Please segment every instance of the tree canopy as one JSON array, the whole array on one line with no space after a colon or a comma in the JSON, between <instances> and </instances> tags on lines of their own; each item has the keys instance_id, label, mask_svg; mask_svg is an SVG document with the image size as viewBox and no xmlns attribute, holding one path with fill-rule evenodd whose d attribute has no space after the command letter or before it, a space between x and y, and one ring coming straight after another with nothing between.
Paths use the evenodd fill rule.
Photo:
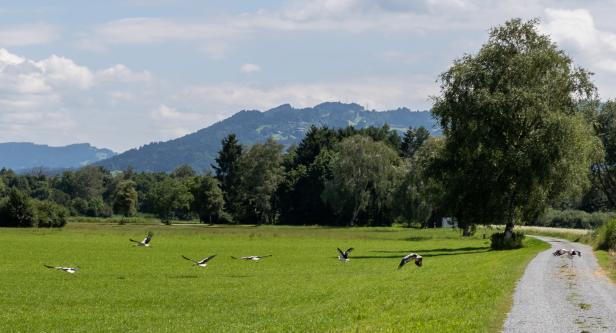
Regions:
<instances>
[{"instance_id":1,"label":"tree canopy","mask_svg":"<svg viewBox=\"0 0 616 333\"><path fill-rule=\"evenodd\" d=\"M525 21L515 19L492 29L488 40L475 55L467 55L455 61L451 68L440 76L441 93L435 98L433 113L442 126L446 140L442 155L436 159L433 166L447 193L442 204L456 217L461 225L466 226L476 223L507 223L511 228L515 220L522 221L535 219L548 204L566 192L578 191L586 186L588 170L594 157L601 152L597 139L583 114L578 109L579 103L596 99L596 90L590 79L590 73L581 68L573 66L572 60L545 35L539 34L536 20Z\"/></svg>"}]
</instances>

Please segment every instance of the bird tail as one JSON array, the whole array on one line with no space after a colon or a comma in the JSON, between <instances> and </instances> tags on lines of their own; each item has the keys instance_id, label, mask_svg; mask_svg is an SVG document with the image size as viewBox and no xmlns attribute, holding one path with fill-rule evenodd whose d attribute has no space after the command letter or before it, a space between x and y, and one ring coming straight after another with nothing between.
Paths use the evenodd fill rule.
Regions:
<instances>
[{"instance_id":1,"label":"bird tail","mask_svg":"<svg viewBox=\"0 0 616 333\"><path fill-rule=\"evenodd\" d=\"M180 255L185 259L191 261L195 262L194 261L194 260L187 257L183 255Z\"/></svg>"},{"instance_id":2,"label":"bird tail","mask_svg":"<svg viewBox=\"0 0 616 333\"><path fill-rule=\"evenodd\" d=\"M47 265L44 264L43 266L47 267L48 268L53 269L56 267Z\"/></svg>"},{"instance_id":3,"label":"bird tail","mask_svg":"<svg viewBox=\"0 0 616 333\"><path fill-rule=\"evenodd\" d=\"M239 259L233 256L230 257L233 259Z\"/></svg>"}]
</instances>

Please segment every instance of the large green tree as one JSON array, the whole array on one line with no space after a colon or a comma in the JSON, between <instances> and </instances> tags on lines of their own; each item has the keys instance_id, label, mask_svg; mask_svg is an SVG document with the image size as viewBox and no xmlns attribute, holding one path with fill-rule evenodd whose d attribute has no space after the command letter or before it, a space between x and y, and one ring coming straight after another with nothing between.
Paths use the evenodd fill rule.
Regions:
<instances>
[{"instance_id":1,"label":"large green tree","mask_svg":"<svg viewBox=\"0 0 616 333\"><path fill-rule=\"evenodd\" d=\"M194 198L191 205L193 211L197 212L198 215L201 222L210 224L215 223L227 222L225 218L223 192L220 188L218 180L210 175L206 175L202 177L199 177L191 189Z\"/></svg>"},{"instance_id":2,"label":"large green tree","mask_svg":"<svg viewBox=\"0 0 616 333\"><path fill-rule=\"evenodd\" d=\"M328 158L330 174L325 182L325 187L323 193L323 200L349 225L357 225L359 214L377 213L386 211L391 207L393 193L404 171L401 161L396 151L385 143L381 141L376 142L369 137L358 135L346 138L335 145L332 151L332 156ZM331 154L328 150L321 154ZM385 223L381 219L378 224ZM372 212L367 211L369 206Z\"/></svg>"},{"instance_id":3,"label":"large green tree","mask_svg":"<svg viewBox=\"0 0 616 333\"><path fill-rule=\"evenodd\" d=\"M114 202L113 209L115 213L120 214L126 217L132 216L136 214L137 210L138 198L138 194L135 188L136 186L135 182L130 180L123 180L119 182L114 198Z\"/></svg>"},{"instance_id":4,"label":"large green tree","mask_svg":"<svg viewBox=\"0 0 616 333\"><path fill-rule=\"evenodd\" d=\"M507 235L511 234L514 222L532 220L543 211L546 205L567 193L579 191L588 183L588 171L594 155L598 153L597 139L583 114L577 108L579 103L596 99L596 90L590 80L590 73L573 65L572 60L545 35L538 33L537 22L514 19L490 30L490 38L475 55L467 55L455 61L452 67L440 76L441 92L435 99L433 113L440 122L446 138L443 154L434 165L447 192L444 203L462 226L480 223L507 223Z\"/></svg>"},{"instance_id":5,"label":"large green tree","mask_svg":"<svg viewBox=\"0 0 616 333\"><path fill-rule=\"evenodd\" d=\"M598 134L603 144L605 151L605 156L604 160L596 164L593 169L593 173L597 187L601 189L609 203L610 208L616 207L616 100L609 100L600 109L595 124Z\"/></svg>"},{"instance_id":6,"label":"large green tree","mask_svg":"<svg viewBox=\"0 0 616 333\"><path fill-rule=\"evenodd\" d=\"M404 157L408 158L413 157L426 140L430 137L429 131L425 127L421 126L416 129L410 128L406 131L404 135L400 146L401 154Z\"/></svg>"},{"instance_id":7,"label":"large green tree","mask_svg":"<svg viewBox=\"0 0 616 333\"><path fill-rule=\"evenodd\" d=\"M276 213L273 203L275 192L283 178L282 153L282 145L278 144L271 137L263 144L256 144L251 147L241 156L239 168L241 176L239 197L241 198L242 209L241 220L248 223L254 222L258 224L269 223L275 223L276 219Z\"/></svg>"},{"instance_id":8,"label":"large green tree","mask_svg":"<svg viewBox=\"0 0 616 333\"><path fill-rule=\"evenodd\" d=\"M316 160L322 150L329 149L338 141L335 130L325 127L317 127L313 125L309 129L299 145L289 153L285 164L285 174L284 179L278 188L277 197L281 223L288 224L308 225L321 224L327 225L334 224L333 214L329 208L320 198L324 187L323 180L324 175L327 171L327 164Z\"/></svg>"},{"instance_id":9,"label":"large green tree","mask_svg":"<svg viewBox=\"0 0 616 333\"><path fill-rule=\"evenodd\" d=\"M148 195L150 196L149 200L152 202L153 210L163 223L168 224L170 223L172 218L184 215L185 212L190 210L190 203L193 198L188 188L181 182L173 178L167 177L153 185L153 186Z\"/></svg>"},{"instance_id":10,"label":"large green tree","mask_svg":"<svg viewBox=\"0 0 616 333\"><path fill-rule=\"evenodd\" d=\"M213 169L222 189L225 203L225 210L231 214L235 218L237 218L239 211L239 197L240 175L238 170L241 156L242 156L242 147L239 143L235 134L230 134L221 141L222 147L218 154L218 156L215 160L217 165L212 165Z\"/></svg>"}]
</instances>

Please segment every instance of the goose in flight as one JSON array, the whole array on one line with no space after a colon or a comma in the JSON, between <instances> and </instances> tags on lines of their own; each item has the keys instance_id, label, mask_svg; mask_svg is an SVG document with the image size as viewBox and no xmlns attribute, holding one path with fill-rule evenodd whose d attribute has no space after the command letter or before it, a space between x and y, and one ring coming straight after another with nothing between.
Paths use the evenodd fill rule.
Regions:
<instances>
[{"instance_id":1,"label":"goose in flight","mask_svg":"<svg viewBox=\"0 0 616 333\"><path fill-rule=\"evenodd\" d=\"M144 240L140 242L132 239L128 239L132 242L137 243L134 245L138 246L149 247L150 245L151 240L153 236L153 234L152 232L148 232L148 233L144 239Z\"/></svg>"},{"instance_id":2,"label":"goose in flight","mask_svg":"<svg viewBox=\"0 0 616 333\"><path fill-rule=\"evenodd\" d=\"M245 256L237 258L238 257L231 256L231 258L236 259L246 260L257 261L261 260L263 258L270 257L273 255L267 255L265 256Z\"/></svg>"},{"instance_id":3,"label":"goose in flight","mask_svg":"<svg viewBox=\"0 0 616 333\"><path fill-rule=\"evenodd\" d=\"M72 274L76 273L76 271L80 268L76 267L69 267L55 266L43 265L46 267L50 269L55 269L59 270Z\"/></svg>"},{"instance_id":4,"label":"goose in flight","mask_svg":"<svg viewBox=\"0 0 616 333\"><path fill-rule=\"evenodd\" d=\"M339 254L338 258L340 261L347 262L351 259L349 259L349 254L354 248L350 247L352 248L348 248L346 251L342 251L340 248L337 248L337 250Z\"/></svg>"},{"instance_id":5,"label":"goose in flight","mask_svg":"<svg viewBox=\"0 0 616 333\"><path fill-rule=\"evenodd\" d=\"M199 261L189 258L183 255L182 256L183 258L192 262L196 265L200 267L206 267L208 262L215 257L216 257L216 255L212 255Z\"/></svg>"},{"instance_id":6,"label":"goose in flight","mask_svg":"<svg viewBox=\"0 0 616 333\"><path fill-rule=\"evenodd\" d=\"M419 267L423 266L422 265L422 256L415 253L411 253L403 257L398 267L398 269L399 269L405 265L407 263L412 260L414 260L416 265Z\"/></svg>"}]
</instances>

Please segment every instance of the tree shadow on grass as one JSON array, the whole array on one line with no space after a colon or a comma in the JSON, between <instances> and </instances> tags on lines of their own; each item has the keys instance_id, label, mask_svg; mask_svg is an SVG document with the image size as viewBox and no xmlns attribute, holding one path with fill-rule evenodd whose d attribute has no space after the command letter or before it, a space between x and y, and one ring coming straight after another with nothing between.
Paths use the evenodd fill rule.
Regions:
<instances>
[{"instance_id":1,"label":"tree shadow on grass","mask_svg":"<svg viewBox=\"0 0 616 333\"><path fill-rule=\"evenodd\" d=\"M472 247L450 248L442 248L430 249L420 250L416 249L412 250L372 250L368 252L385 253L403 253L420 252L424 253L431 252L459 252L466 251L487 250L491 247L487 246L481 246L479 247Z\"/></svg>"},{"instance_id":2,"label":"tree shadow on grass","mask_svg":"<svg viewBox=\"0 0 616 333\"><path fill-rule=\"evenodd\" d=\"M441 249L419 250L399 251L371 251L369 252L386 253L391 253L393 254L387 255L376 255L352 256L351 259L377 259L400 258L409 253L414 252L419 253L423 258L444 256L461 255L466 255L471 254L484 253L492 250L488 247L464 247L466 248L446 249ZM394 253L399 253L394 255Z\"/></svg>"},{"instance_id":3,"label":"tree shadow on grass","mask_svg":"<svg viewBox=\"0 0 616 333\"><path fill-rule=\"evenodd\" d=\"M199 278L199 276L197 275L171 275L167 277L169 278L176 279L186 279Z\"/></svg>"}]
</instances>

